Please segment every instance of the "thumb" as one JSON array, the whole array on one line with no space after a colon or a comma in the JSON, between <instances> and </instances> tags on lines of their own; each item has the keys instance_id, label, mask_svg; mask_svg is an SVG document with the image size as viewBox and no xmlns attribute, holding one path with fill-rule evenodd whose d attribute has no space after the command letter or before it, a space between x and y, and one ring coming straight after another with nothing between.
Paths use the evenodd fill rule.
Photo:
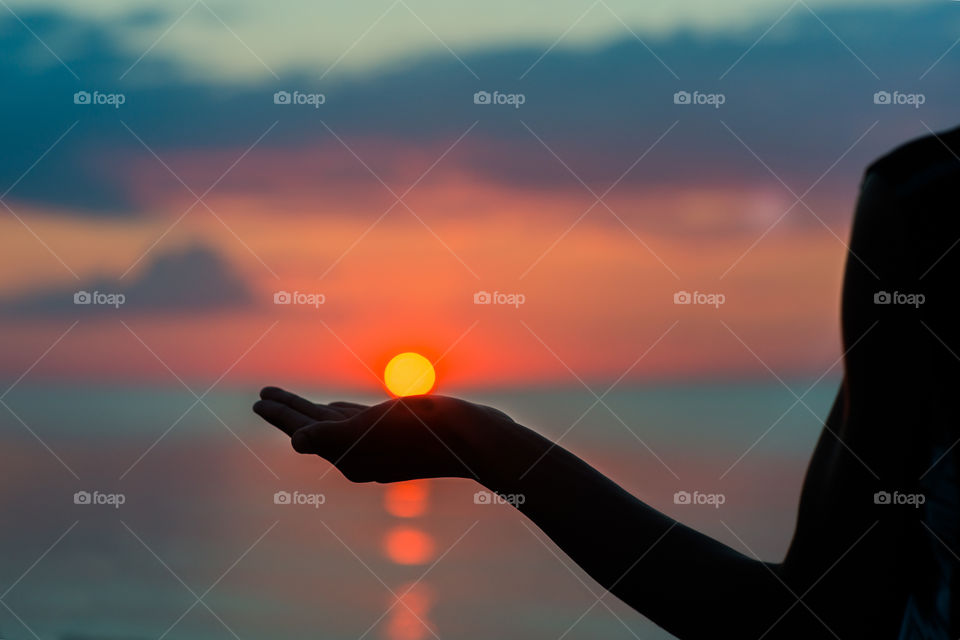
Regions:
<instances>
[{"instance_id":1,"label":"thumb","mask_svg":"<svg viewBox=\"0 0 960 640\"><path fill-rule=\"evenodd\" d=\"M324 421L316 422L295 431L291 439L292 445L295 451L302 454L316 454L326 458L339 455L351 445L349 434L353 431L350 427L350 419L338 421Z\"/></svg>"}]
</instances>

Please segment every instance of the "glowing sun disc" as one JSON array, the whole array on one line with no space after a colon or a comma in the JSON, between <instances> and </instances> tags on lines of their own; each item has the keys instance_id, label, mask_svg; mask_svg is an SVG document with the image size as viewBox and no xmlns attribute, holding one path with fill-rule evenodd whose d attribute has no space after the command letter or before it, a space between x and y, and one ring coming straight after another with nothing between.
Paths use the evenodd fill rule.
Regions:
<instances>
[{"instance_id":1,"label":"glowing sun disc","mask_svg":"<svg viewBox=\"0 0 960 640\"><path fill-rule=\"evenodd\" d=\"M434 368L428 359L421 355L413 352L406 352L397 355L390 360L385 369L384 376L384 381L388 390L397 397L426 394L433 388L436 378Z\"/></svg>"}]
</instances>

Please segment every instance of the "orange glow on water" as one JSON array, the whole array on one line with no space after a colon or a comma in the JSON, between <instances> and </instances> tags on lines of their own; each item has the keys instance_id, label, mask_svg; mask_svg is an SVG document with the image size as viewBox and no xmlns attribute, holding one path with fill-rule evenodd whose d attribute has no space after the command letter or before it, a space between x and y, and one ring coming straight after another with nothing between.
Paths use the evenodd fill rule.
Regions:
<instances>
[{"instance_id":1,"label":"orange glow on water","mask_svg":"<svg viewBox=\"0 0 960 640\"><path fill-rule=\"evenodd\" d=\"M402 526L397 526L388 531L383 542L384 552L392 562L402 565L413 565L424 564L433 558L435 551L435 543L432 536L417 528Z\"/></svg>"},{"instance_id":2,"label":"orange glow on water","mask_svg":"<svg viewBox=\"0 0 960 640\"><path fill-rule=\"evenodd\" d=\"M401 482L388 485L384 497L384 505L387 512L395 517L406 518L412 518L420 516L426 512L428 507L429 489L428 480Z\"/></svg>"},{"instance_id":3,"label":"orange glow on water","mask_svg":"<svg viewBox=\"0 0 960 640\"><path fill-rule=\"evenodd\" d=\"M387 625L386 636L389 640L420 640L434 634L428 627L431 623L428 616L434 598L432 590L422 582L404 585L395 591L398 595L397 603L391 610L391 616Z\"/></svg>"}]
</instances>

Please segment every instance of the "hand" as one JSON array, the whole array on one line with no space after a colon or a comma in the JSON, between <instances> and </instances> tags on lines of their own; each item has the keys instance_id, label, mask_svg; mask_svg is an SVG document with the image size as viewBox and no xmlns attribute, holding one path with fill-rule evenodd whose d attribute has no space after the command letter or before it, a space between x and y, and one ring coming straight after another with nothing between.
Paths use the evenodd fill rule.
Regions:
<instances>
[{"instance_id":1,"label":"hand","mask_svg":"<svg viewBox=\"0 0 960 640\"><path fill-rule=\"evenodd\" d=\"M475 479L487 457L493 433L505 425L516 425L507 415L495 409L444 396L414 396L391 400L372 406L343 402L316 404L294 394L275 387L266 387L260 392L261 399L252 407L256 413L291 437L294 449L300 453L317 454L334 464L349 480L356 482L387 482L434 477L462 477Z\"/></svg>"}]
</instances>

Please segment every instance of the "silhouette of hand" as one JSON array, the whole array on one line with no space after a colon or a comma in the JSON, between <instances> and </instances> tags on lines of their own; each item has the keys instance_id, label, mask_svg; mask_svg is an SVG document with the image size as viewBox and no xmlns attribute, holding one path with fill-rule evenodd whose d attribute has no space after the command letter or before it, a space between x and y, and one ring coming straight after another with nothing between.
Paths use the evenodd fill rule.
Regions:
<instances>
[{"instance_id":1,"label":"silhouette of hand","mask_svg":"<svg viewBox=\"0 0 960 640\"><path fill-rule=\"evenodd\" d=\"M345 402L318 404L276 387L266 387L260 392L261 399L252 407L256 413L291 437L296 452L319 455L332 463L350 480L356 482L390 482L422 478L453 477L477 478L478 466L490 448L483 433L515 422L496 409L445 396L414 396L395 399L371 406Z\"/></svg>"}]
</instances>

